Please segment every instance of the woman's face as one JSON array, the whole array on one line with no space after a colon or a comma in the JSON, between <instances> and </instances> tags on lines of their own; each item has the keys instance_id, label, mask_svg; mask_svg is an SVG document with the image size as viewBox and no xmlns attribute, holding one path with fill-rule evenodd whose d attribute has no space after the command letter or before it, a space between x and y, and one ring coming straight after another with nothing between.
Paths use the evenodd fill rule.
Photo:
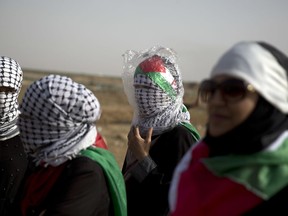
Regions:
<instances>
[{"instance_id":1,"label":"woman's face","mask_svg":"<svg viewBox=\"0 0 288 216\"><path fill-rule=\"evenodd\" d=\"M227 92L221 91L217 88L210 96L210 98L207 102L208 112L208 128L210 135L216 137L222 135L226 133L240 124L249 116L254 109L257 103L258 98L258 94L252 89L251 84L247 89L247 84L245 84L245 94L243 94L243 97L239 97L236 90L231 87L232 93L226 94L230 90L229 86ZM225 81L225 83L233 86L238 85L237 81L241 82L239 79L231 76L222 75L220 76L214 77L211 81L215 83L218 86ZM249 87L251 87L249 91Z\"/></svg>"}]
</instances>

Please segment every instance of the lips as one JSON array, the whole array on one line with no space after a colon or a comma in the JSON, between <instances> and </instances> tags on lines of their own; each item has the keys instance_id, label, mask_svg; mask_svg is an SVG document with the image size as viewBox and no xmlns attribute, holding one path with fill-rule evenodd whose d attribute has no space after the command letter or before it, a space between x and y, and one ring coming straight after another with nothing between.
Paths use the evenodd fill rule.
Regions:
<instances>
[{"instance_id":1,"label":"lips","mask_svg":"<svg viewBox=\"0 0 288 216\"><path fill-rule=\"evenodd\" d=\"M211 114L210 113L209 118L210 123L211 121L214 122L219 122L227 120L229 117L228 118L227 114L213 113L215 114Z\"/></svg>"}]
</instances>

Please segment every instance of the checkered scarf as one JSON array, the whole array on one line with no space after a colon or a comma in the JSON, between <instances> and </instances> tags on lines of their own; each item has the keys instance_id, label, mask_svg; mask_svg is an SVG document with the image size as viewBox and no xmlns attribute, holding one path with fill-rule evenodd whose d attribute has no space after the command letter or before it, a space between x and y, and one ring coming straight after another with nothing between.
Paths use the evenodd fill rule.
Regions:
<instances>
[{"instance_id":1,"label":"checkered scarf","mask_svg":"<svg viewBox=\"0 0 288 216\"><path fill-rule=\"evenodd\" d=\"M18 99L19 93L21 89L23 77L23 73L19 64L14 60L8 57L0 56L0 87L7 87L14 91L5 92L0 90L0 140L2 141L13 137L19 134L19 131L16 123L18 115Z\"/></svg>"},{"instance_id":2,"label":"checkered scarf","mask_svg":"<svg viewBox=\"0 0 288 216\"><path fill-rule=\"evenodd\" d=\"M97 133L96 128L95 121L99 119L101 114L99 102L92 92L83 85L77 83L65 76L53 75L49 75L31 84L26 91L20 106L20 113L18 124L20 131L20 136L27 154L33 158L36 164L57 166L74 157L82 150L92 145L95 141Z\"/></svg>"},{"instance_id":3,"label":"checkered scarf","mask_svg":"<svg viewBox=\"0 0 288 216\"><path fill-rule=\"evenodd\" d=\"M190 122L190 115L183 103L184 90L179 68L175 61L176 59L176 54L170 49L159 47L154 47L147 51L138 53L129 51L124 54L126 67L125 65L123 74L124 88L129 102L135 110L132 125L138 125L142 135L145 135L150 127L153 127L153 135L160 134L175 127L175 126L181 122ZM133 80L128 81L131 73L134 68ZM140 59L143 60L138 63ZM137 62L137 67L135 64Z\"/></svg>"}]
</instances>

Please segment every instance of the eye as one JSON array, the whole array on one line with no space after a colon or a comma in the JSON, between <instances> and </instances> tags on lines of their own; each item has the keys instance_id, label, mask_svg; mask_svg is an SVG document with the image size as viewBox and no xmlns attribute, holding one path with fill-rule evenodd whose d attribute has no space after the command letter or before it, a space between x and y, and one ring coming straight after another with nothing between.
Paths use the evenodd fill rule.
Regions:
<instances>
[{"instance_id":1,"label":"eye","mask_svg":"<svg viewBox=\"0 0 288 216\"><path fill-rule=\"evenodd\" d=\"M226 94L232 96L236 95L234 96L242 95L244 94L246 89L245 86L244 82L243 82L239 80L229 80L227 81L226 81L221 84L222 88L222 91Z\"/></svg>"},{"instance_id":2,"label":"eye","mask_svg":"<svg viewBox=\"0 0 288 216\"><path fill-rule=\"evenodd\" d=\"M0 92L13 93L17 92L16 91L16 89L10 87L0 86Z\"/></svg>"},{"instance_id":3,"label":"eye","mask_svg":"<svg viewBox=\"0 0 288 216\"><path fill-rule=\"evenodd\" d=\"M214 81L206 80L204 81L200 84L199 91L199 95L202 101L207 103L210 98L214 93L217 87L217 85Z\"/></svg>"}]
</instances>

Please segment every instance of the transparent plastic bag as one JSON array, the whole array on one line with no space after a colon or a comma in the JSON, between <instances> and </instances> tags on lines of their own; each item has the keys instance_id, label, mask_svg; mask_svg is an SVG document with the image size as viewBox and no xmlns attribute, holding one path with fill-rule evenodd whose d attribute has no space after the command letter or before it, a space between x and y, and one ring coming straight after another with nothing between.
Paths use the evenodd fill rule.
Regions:
<instances>
[{"instance_id":1,"label":"transparent plastic bag","mask_svg":"<svg viewBox=\"0 0 288 216\"><path fill-rule=\"evenodd\" d=\"M170 64L173 69L169 68L172 73L173 77L177 79L177 81L179 84L178 89L178 93L182 95L183 97L184 91L180 72L177 62L176 64L177 59L177 55L175 51L173 49L167 48L160 46L153 46L152 48L144 50L138 52L133 50L128 50L122 55L124 59L124 63L122 77L124 88L125 93L127 96L129 104L134 108L136 108L136 105L134 95L134 88L133 84L134 74L137 67L140 63L151 57L155 55L159 56L166 60L166 65L168 68Z\"/></svg>"}]
</instances>

